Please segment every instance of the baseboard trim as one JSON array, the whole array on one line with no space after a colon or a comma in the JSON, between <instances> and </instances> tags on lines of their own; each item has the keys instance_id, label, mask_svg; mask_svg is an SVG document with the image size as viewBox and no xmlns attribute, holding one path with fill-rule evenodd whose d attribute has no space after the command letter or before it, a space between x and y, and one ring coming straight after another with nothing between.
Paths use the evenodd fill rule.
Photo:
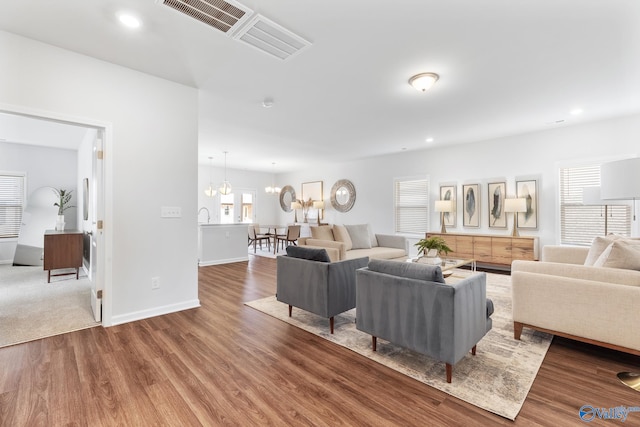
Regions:
<instances>
[{"instance_id":1,"label":"baseboard trim","mask_svg":"<svg viewBox=\"0 0 640 427\"><path fill-rule=\"evenodd\" d=\"M225 259L220 260L208 261L199 261L198 263L199 267L215 265L231 263L237 262L248 261L249 259L248 254L246 257L242 257Z\"/></svg>"},{"instance_id":2,"label":"baseboard trim","mask_svg":"<svg viewBox=\"0 0 640 427\"><path fill-rule=\"evenodd\" d=\"M105 326L114 326L144 319L168 314L194 308L200 307L200 303L199 299L196 299L174 304L157 307L151 309L128 313L116 316L112 316L110 325L102 325Z\"/></svg>"}]
</instances>

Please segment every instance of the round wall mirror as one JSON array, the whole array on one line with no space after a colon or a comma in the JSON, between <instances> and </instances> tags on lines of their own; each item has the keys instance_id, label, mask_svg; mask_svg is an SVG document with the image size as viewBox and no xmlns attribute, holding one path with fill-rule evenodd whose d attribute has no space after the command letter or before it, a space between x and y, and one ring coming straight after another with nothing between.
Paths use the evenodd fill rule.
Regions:
<instances>
[{"instance_id":1,"label":"round wall mirror","mask_svg":"<svg viewBox=\"0 0 640 427\"><path fill-rule=\"evenodd\" d=\"M333 186L331 190L331 204L336 211L343 212L348 212L353 206L355 202L356 196L355 188L352 182L348 180L338 180Z\"/></svg>"},{"instance_id":2,"label":"round wall mirror","mask_svg":"<svg viewBox=\"0 0 640 427\"><path fill-rule=\"evenodd\" d=\"M296 194L294 189L291 185L287 185L282 188L279 198L281 208L285 212L292 212L291 203L296 200Z\"/></svg>"}]
</instances>

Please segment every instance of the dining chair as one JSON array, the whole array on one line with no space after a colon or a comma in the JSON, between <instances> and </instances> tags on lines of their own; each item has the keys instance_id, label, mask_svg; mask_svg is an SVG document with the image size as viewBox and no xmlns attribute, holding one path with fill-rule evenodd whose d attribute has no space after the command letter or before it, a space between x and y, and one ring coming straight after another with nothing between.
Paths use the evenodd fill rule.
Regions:
<instances>
[{"instance_id":1,"label":"dining chair","mask_svg":"<svg viewBox=\"0 0 640 427\"><path fill-rule=\"evenodd\" d=\"M276 235L276 239L275 244L274 253L277 252L278 246L282 243L283 250L287 245L292 244L297 246L297 241L300 236L300 231L301 225L288 225L286 234L282 235Z\"/></svg>"},{"instance_id":2,"label":"dining chair","mask_svg":"<svg viewBox=\"0 0 640 427\"><path fill-rule=\"evenodd\" d=\"M256 225L248 225L248 235L249 247L252 243L254 248L254 253L256 253L257 243L259 242L261 251L262 249L262 242L266 240L267 244L268 250L270 250L270 236L259 234L257 234L256 229Z\"/></svg>"}]
</instances>

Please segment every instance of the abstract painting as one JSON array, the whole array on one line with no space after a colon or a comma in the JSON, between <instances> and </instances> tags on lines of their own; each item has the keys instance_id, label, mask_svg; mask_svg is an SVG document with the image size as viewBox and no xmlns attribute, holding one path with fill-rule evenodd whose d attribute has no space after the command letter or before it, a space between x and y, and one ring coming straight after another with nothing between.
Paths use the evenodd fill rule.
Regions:
<instances>
[{"instance_id":1,"label":"abstract painting","mask_svg":"<svg viewBox=\"0 0 640 427\"><path fill-rule=\"evenodd\" d=\"M519 228L538 229L538 207L537 184L537 180L527 180L525 181L516 181L516 193L518 198L524 198L526 201L526 212L521 212L517 214L517 227Z\"/></svg>"},{"instance_id":2,"label":"abstract painting","mask_svg":"<svg viewBox=\"0 0 640 427\"><path fill-rule=\"evenodd\" d=\"M488 191L489 227L494 228L506 228L507 224L506 217L504 210L504 203L506 195L506 182L495 182L488 184Z\"/></svg>"},{"instance_id":3,"label":"abstract painting","mask_svg":"<svg viewBox=\"0 0 640 427\"><path fill-rule=\"evenodd\" d=\"M440 185L440 200L451 200L452 204L452 212L444 212L444 220L446 228L456 227L457 210L456 199L456 185Z\"/></svg>"},{"instance_id":4,"label":"abstract painting","mask_svg":"<svg viewBox=\"0 0 640 427\"><path fill-rule=\"evenodd\" d=\"M479 184L463 184L463 202L464 206L463 211L463 227L480 227L480 194L479 190L480 186Z\"/></svg>"}]
</instances>

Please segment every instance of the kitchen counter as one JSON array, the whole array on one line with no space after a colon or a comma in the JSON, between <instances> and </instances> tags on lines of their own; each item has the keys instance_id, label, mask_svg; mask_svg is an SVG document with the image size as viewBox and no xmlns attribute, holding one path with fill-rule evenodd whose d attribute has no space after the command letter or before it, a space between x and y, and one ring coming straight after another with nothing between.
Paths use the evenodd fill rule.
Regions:
<instances>
[{"instance_id":1,"label":"kitchen counter","mask_svg":"<svg viewBox=\"0 0 640 427\"><path fill-rule=\"evenodd\" d=\"M204 266L244 261L248 261L248 248L247 250L248 228L249 224L243 223L228 224L200 223L198 229L198 266Z\"/></svg>"}]
</instances>

